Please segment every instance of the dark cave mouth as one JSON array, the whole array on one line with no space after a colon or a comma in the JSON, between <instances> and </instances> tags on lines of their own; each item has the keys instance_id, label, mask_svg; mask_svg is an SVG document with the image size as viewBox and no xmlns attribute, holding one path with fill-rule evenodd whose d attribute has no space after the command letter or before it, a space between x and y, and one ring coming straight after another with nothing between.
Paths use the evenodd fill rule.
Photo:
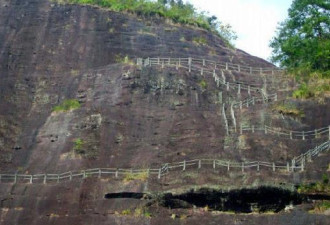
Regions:
<instances>
[{"instance_id":1,"label":"dark cave mouth","mask_svg":"<svg viewBox=\"0 0 330 225\"><path fill-rule=\"evenodd\" d=\"M224 212L247 213L257 212L262 213L270 212L277 213L285 209L286 206L293 205L299 205L305 202L309 202L311 200L329 200L330 196L324 195L320 195L316 196L312 195L303 195L296 192L284 189L272 187L261 187L254 189L243 189L227 191L204 188L197 190L193 190L180 194L165 193L161 194L159 193L154 195L150 194L129 192L115 193L109 193L105 195L105 199L126 199L124 198L147 200L146 206L150 206L156 203L160 206L171 209L176 209L203 208L208 207L208 210Z\"/></svg>"}]
</instances>

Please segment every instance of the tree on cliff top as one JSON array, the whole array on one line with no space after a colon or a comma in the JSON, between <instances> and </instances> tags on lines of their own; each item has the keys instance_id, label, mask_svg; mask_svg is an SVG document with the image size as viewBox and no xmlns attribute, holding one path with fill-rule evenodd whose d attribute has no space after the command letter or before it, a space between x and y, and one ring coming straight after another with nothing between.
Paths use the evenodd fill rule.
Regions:
<instances>
[{"instance_id":1,"label":"tree on cliff top","mask_svg":"<svg viewBox=\"0 0 330 225\"><path fill-rule=\"evenodd\" d=\"M326 76L330 76L329 72L330 68L330 0L294 0L288 12L289 18L280 24L277 35L271 42L270 46L273 48L272 61L275 62L279 62L281 66L293 71L298 70L308 71L307 74L313 71L317 71Z\"/></svg>"}]
</instances>

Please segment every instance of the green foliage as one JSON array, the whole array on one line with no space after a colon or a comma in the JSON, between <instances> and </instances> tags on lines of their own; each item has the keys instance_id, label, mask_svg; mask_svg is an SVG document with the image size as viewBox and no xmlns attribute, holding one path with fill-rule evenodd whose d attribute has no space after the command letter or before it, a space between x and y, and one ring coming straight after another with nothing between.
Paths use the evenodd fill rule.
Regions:
<instances>
[{"instance_id":1,"label":"green foliage","mask_svg":"<svg viewBox=\"0 0 330 225\"><path fill-rule=\"evenodd\" d=\"M205 38L201 37L194 37L192 41L197 45L207 45L207 40Z\"/></svg>"},{"instance_id":2,"label":"green foliage","mask_svg":"<svg viewBox=\"0 0 330 225\"><path fill-rule=\"evenodd\" d=\"M127 210L123 210L121 213L121 215L131 215L132 213L133 212L129 209L125 209Z\"/></svg>"},{"instance_id":3,"label":"green foliage","mask_svg":"<svg viewBox=\"0 0 330 225\"><path fill-rule=\"evenodd\" d=\"M275 37L271 43L271 45L274 49L273 54L273 60L282 63L282 65L294 68L302 64L315 69L319 68L328 69L330 65L326 59L329 60L330 52L330 48L326 48L326 52L322 47L329 47L329 43L330 9L330 3L326 0L295 0L289 10L289 18L280 25L277 37Z\"/></svg>"},{"instance_id":4,"label":"green foliage","mask_svg":"<svg viewBox=\"0 0 330 225\"><path fill-rule=\"evenodd\" d=\"M322 183L326 185L329 184L329 176L328 178L327 174L323 174L322 177Z\"/></svg>"},{"instance_id":5,"label":"green foliage","mask_svg":"<svg viewBox=\"0 0 330 225\"><path fill-rule=\"evenodd\" d=\"M145 172L133 173L129 173L129 172L124 175L124 177L123 181L125 182L134 181L132 180L137 180L146 181L148 179L149 175L147 171L143 171Z\"/></svg>"},{"instance_id":6,"label":"green foliage","mask_svg":"<svg viewBox=\"0 0 330 225\"><path fill-rule=\"evenodd\" d=\"M147 208L145 207L139 207L135 209L134 212L134 216L136 217L140 217L151 218L152 214L148 211L147 212Z\"/></svg>"},{"instance_id":7,"label":"green foliage","mask_svg":"<svg viewBox=\"0 0 330 225\"><path fill-rule=\"evenodd\" d=\"M207 87L207 82L205 80L201 80L199 83L200 86L204 89L208 88Z\"/></svg>"},{"instance_id":8,"label":"green foliage","mask_svg":"<svg viewBox=\"0 0 330 225\"><path fill-rule=\"evenodd\" d=\"M273 111L275 111L284 115L288 115L296 117L304 117L304 112L298 109L294 104L286 103L281 103L273 106Z\"/></svg>"},{"instance_id":9,"label":"green foliage","mask_svg":"<svg viewBox=\"0 0 330 225\"><path fill-rule=\"evenodd\" d=\"M144 217L147 218L151 218L152 216L152 214L150 212L146 211L144 213Z\"/></svg>"},{"instance_id":10,"label":"green foliage","mask_svg":"<svg viewBox=\"0 0 330 225\"><path fill-rule=\"evenodd\" d=\"M74 140L74 148L73 148L76 153L79 154L85 154L85 150L83 149L84 141L80 138L78 138Z\"/></svg>"},{"instance_id":11,"label":"green foliage","mask_svg":"<svg viewBox=\"0 0 330 225\"><path fill-rule=\"evenodd\" d=\"M284 67L297 73L297 70L301 70L309 72L312 71L317 71L327 76L329 75L330 65L329 61L330 59L330 2L327 0L294 0L289 11L289 18L280 24L277 35L272 41L270 45L273 49L272 62L279 62Z\"/></svg>"},{"instance_id":12,"label":"green foliage","mask_svg":"<svg viewBox=\"0 0 330 225\"><path fill-rule=\"evenodd\" d=\"M315 98L321 102L323 102L324 98L329 95L330 91L330 78L322 78L322 75L317 73L312 73L307 81L308 82L303 81L299 88L293 92L293 97L296 98L300 99Z\"/></svg>"},{"instance_id":13,"label":"green foliage","mask_svg":"<svg viewBox=\"0 0 330 225\"><path fill-rule=\"evenodd\" d=\"M62 3L62 2L73 4L85 4L94 5L113 10L113 11L122 12L134 13L141 16L158 16L168 18L177 23L186 24L195 26L214 32L218 35L224 39L225 43L230 44L231 41L237 38L236 34L232 30L231 26L222 24L215 16L210 16L204 12L197 12L193 5L189 3L185 3L181 0L160 0L156 1L150 0L55 0Z\"/></svg>"},{"instance_id":14,"label":"green foliage","mask_svg":"<svg viewBox=\"0 0 330 225\"><path fill-rule=\"evenodd\" d=\"M311 194L316 193L323 193L330 194L330 187L329 178L327 174L323 174L322 179L322 181L314 183L307 184L303 184L298 187L298 192L301 193Z\"/></svg>"},{"instance_id":15,"label":"green foliage","mask_svg":"<svg viewBox=\"0 0 330 225\"><path fill-rule=\"evenodd\" d=\"M307 98L311 96L311 94L309 88L308 88L306 83L302 83L300 87L296 90L293 93L293 97L296 98Z\"/></svg>"},{"instance_id":16,"label":"green foliage","mask_svg":"<svg viewBox=\"0 0 330 225\"><path fill-rule=\"evenodd\" d=\"M122 56L121 54L117 54L116 56L115 54L115 61L116 63L120 63L133 64L133 61L130 59L129 58L126 54L126 56Z\"/></svg>"},{"instance_id":17,"label":"green foliage","mask_svg":"<svg viewBox=\"0 0 330 225\"><path fill-rule=\"evenodd\" d=\"M322 203L317 206L319 207L321 211L325 211L329 209L330 209L330 201L323 201Z\"/></svg>"},{"instance_id":18,"label":"green foliage","mask_svg":"<svg viewBox=\"0 0 330 225\"><path fill-rule=\"evenodd\" d=\"M314 209L309 211L311 213L323 213L328 210L330 209L330 201L320 201L322 202L318 202L314 205Z\"/></svg>"},{"instance_id":19,"label":"green foliage","mask_svg":"<svg viewBox=\"0 0 330 225\"><path fill-rule=\"evenodd\" d=\"M74 99L67 99L69 100L65 100L59 105L54 107L53 110L55 112L59 112L72 110L80 108L81 106L78 100Z\"/></svg>"}]
</instances>

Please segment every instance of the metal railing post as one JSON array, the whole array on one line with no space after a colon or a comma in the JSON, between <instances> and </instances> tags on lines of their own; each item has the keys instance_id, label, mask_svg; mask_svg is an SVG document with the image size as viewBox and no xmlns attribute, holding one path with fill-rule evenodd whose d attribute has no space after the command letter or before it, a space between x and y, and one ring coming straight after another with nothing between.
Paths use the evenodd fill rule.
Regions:
<instances>
[{"instance_id":1,"label":"metal railing post","mask_svg":"<svg viewBox=\"0 0 330 225\"><path fill-rule=\"evenodd\" d=\"M260 162L258 160L257 169L258 173L260 170Z\"/></svg>"},{"instance_id":2,"label":"metal railing post","mask_svg":"<svg viewBox=\"0 0 330 225\"><path fill-rule=\"evenodd\" d=\"M162 178L161 177L161 169L159 169L158 175L158 179Z\"/></svg>"},{"instance_id":3,"label":"metal railing post","mask_svg":"<svg viewBox=\"0 0 330 225\"><path fill-rule=\"evenodd\" d=\"M188 59L189 72L190 74L191 70L192 58L190 56Z\"/></svg>"}]
</instances>

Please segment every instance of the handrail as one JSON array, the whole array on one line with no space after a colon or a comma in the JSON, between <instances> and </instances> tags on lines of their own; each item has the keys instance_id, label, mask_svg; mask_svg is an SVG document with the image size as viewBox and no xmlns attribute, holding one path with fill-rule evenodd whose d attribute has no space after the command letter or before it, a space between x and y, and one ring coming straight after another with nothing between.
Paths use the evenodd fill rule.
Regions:
<instances>
[{"instance_id":1,"label":"handrail","mask_svg":"<svg viewBox=\"0 0 330 225\"><path fill-rule=\"evenodd\" d=\"M232 66L236 66L238 70L239 70L245 67L237 64L227 63L223 64L208 60L203 59L185 58L149 58L145 59L139 58L138 57L137 64L143 66L148 66L157 65L163 68L166 66L174 66L178 69L178 67L188 69L191 73L191 71L196 70L200 71L201 75L206 74L212 74L218 86L221 84L226 86L228 90L229 88L238 89L238 93L242 89L248 90L248 92L254 91L262 93L262 87L257 87L247 84L237 82L237 83L226 82L224 75L220 78L215 72L215 70L211 70L205 69L207 62L214 63L214 68L220 68L224 66L228 70ZM329 139L330 137L330 126L327 128L323 128L316 130L303 132L295 131L277 131L273 128L268 126L262 127L257 127L253 126L251 127L241 127L240 131L247 131L251 130L252 132L257 131L263 131L266 133L271 133L288 137L291 139L300 139L305 140L309 137L319 138L319 136L329 132ZM268 94L267 96L261 95L261 97L252 97L245 100L233 103L233 107L242 109L244 106L248 107L255 104L257 102L261 102L278 101L277 93L272 94ZM237 130L234 128L228 128L228 124L226 116L224 114L224 118L226 125L226 130ZM269 71L269 68L262 68L262 71ZM200 64L200 68L195 66L196 62ZM279 72L284 70L278 69ZM224 110L221 111L225 114Z\"/></svg>"},{"instance_id":2,"label":"handrail","mask_svg":"<svg viewBox=\"0 0 330 225\"><path fill-rule=\"evenodd\" d=\"M229 63L231 62L218 62L210 60L202 59L198 59L190 57L186 58L174 58L162 57L159 57L155 58L148 58L144 60L148 60L148 64L144 63L145 66L151 64L155 61L158 65L162 64L166 65L165 64L169 65L175 63L179 63L178 66L180 67L185 65L189 65L189 63L193 64L193 63L201 66L202 67L207 67L207 66L211 67L216 70L222 69L252 74L255 73L267 75L270 71L271 75L273 75L277 72L284 72L284 70L279 68L269 67L253 67L244 65ZM139 58L137 60L137 64L139 65L143 65L143 59Z\"/></svg>"},{"instance_id":3,"label":"handrail","mask_svg":"<svg viewBox=\"0 0 330 225\"><path fill-rule=\"evenodd\" d=\"M310 161L313 157L317 156L321 153L330 149L330 140L329 140L292 159L292 160L285 163L281 162L275 163L276 162L253 161L239 161L241 162L227 160L211 159L203 159L185 160L181 162L166 163L161 165L159 168L135 169L131 168L96 168L76 171L72 171L56 174L49 174L45 173L41 174L8 174L10 173L0 174L0 182L11 181L15 183L20 182L26 183L26 181L31 184L38 181L42 181L44 184L56 181L56 183L64 181L70 181L77 178L83 179L95 175L99 178L105 175L113 174L116 178L120 175L145 175L143 176L157 175L159 179L170 172L179 169L184 171L190 168L199 169L203 166L210 166L211 164L213 170L223 167L228 171L232 168L238 168L244 171L251 168L256 167L258 172L262 167L271 168L274 173L277 169L281 169L287 172L293 172L297 169L304 171L306 162Z\"/></svg>"},{"instance_id":4,"label":"handrail","mask_svg":"<svg viewBox=\"0 0 330 225\"><path fill-rule=\"evenodd\" d=\"M261 131L265 133L266 134L274 134L280 136L286 137L287 138L294 139L307 140L320 138L323 136L328 136L330 141L330 126L308 131L301 131L283 130L285 129L278 130L278 128L275 128L270 126L264 125L266 126L249 126L240 124L240 134L244 134L244 131L252 131L253 133L256 131ZM234 128L229 128L230 130L234 130Z\"/></svg>"}]
</instances>

